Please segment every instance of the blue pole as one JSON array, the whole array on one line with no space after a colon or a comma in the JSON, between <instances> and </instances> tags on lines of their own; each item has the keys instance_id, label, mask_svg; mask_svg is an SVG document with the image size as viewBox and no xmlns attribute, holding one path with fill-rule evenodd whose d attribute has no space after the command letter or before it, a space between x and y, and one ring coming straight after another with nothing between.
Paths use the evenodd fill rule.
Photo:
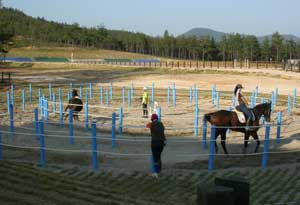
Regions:
<instances>
[{"instance_id":1,"label":"blue pole","mask_svg":"<svg viewBox=\"0 0 300 205\"><path fill-rule=\"evenodd\" d=\"M67 95L67 99L68 103L69 101L71 97L70 98L70 93L68 91Z\"/></svg>"},{"instance_id":2,"label":"blue pole","mask_svg":"<svg viewBox=\"0 0 300 205\"><path fill-rule=\"evenodd\" d=\"M73 85L71 81L70 83L69 92L71 96L71 94L73 89Z\"/></svg>"},{"instance_id":3,"label":"blue pole","mask_svg":"<svg viewBox=\"0 0 300 205\"><path fill-rule=\"evenodd\" d=\"M206 141L207 127L207 122L205 118L206 117L203 117L202 132L202 149L206 149Z\"/></svg>"},{"instance_id":4,"label":"blue pole","mask_svg":"<svg viewBox=\"0 0 300 205\"><path fill-rule=\"evenodd\" d=\"M266 124L265 136L264 145L264 149L262 161L262 167L264 170L267 166L268 153L269 145L269 140L270 128L270 124Z\"/></svg>"},{"instance_id":5,"label":"blue pole","mask_svg":"<svg viewBox=\"0 0 300 205\"><path fill-rule=\"evenodd\" d=\"M112 148L115 148L116 146L115 137L115 133L116 119L116 114L114 111L112 114Z\"/></svg>"},{"instance_id":6,"label":"blue pole","mask_svg":"<svg viewBox=\"0 0 300 205\"><path fill-rule=\"evenodd\" d=\"M60 115L60 127L63 128L63 104L61 100L60 102L60 106L59 107L60 113L59 117Z\"/></svg>"},{"instance_id":7,"label":"blue pole","mask_svg":"<svg viewBox=\"0 0 300 205\"><path fill-rule=\"evenodd\" d=\"M13 104L10 104L9 108L10 118L10 130L12 137L14 134L14 115Z\"/></svg>"},{"instance_id":8,"label":"blue pole","mask_svg":"<svg viewBox=\"0 0 300 205\"><path fill-rule=\"evenodd\" d=\"M14 85L11 85L11 104L15 105L14 104Z\"/></svg>"},{"instance_id":9,"label":"blue pole","mask_svg":"<svg viewBox=\"0 0 300 205\"><path fill-rule=\"evenodd\" d=\"M297 98L297 90L295 87L293 94L293 108L296 108Z\"/></svg>"},{"instance_id":10,"label":"blue pole","mask_svg":"<svg viewBox=\"0 0 300 205\"><path fill-rule=\"evenodd\" d=\"M194 136L197 137L198 135L198 106L196 106L195 111L194 127Z\"/></svg>"},{"instance_id":11,"label":"blue pole","mask_svg":"<svg viewBox=\"0 0 300 205\"><path fill-rule=\"evenodd\" d=\"M169 107L170 101L170 86L168 86L167 100L168 105Z\"/></svg>"},{"instance_id":12,"label":"blue pole","mask_svg":"<svg viewBox=\"0 0 300 205\"><path fill-rule=\"evenodd\" d=\"M119 109L119 134L122 135L123 121L123 109L121 106Z\"/></svg>"},{"instance_id":13,"label":"blue pole","mask_svg":"<svg viewBox=\"0 0 300 205\"><path fill-rule=\"evenodd\" d=\"M38 98L40 99L42 96L41 88L39 88L38 91Z\"/></svg>"},{"instance_id":14,"label":"blue pole","mask_svg":"<svg viewBox=\"0 0 300 205\"><path fill-rule=\"evenodd\" d=\"M53 112L55 118L56 116L56 96L54 92L53 94L53 98L52 96L53 100Z\"/></svg>"},{"instance_id":15,"label":"blue pole","mask_svg":"<svg viewBox=\"0 0 300 205\"><path fill-rule=\"evenodd\" d=\"M88 115L88 101L86 101L85 108L85 127L87 131L89 127L88 122L89 124Z\"/></svg>"},{"instance_id":16,"label":"blue pole","mask_svg":"<svg viewBox=\"0 0 300 205\"><path fill-rule=\"evenodd\" d=\"M288 105L287 110L288 114L292 113L291 112L291 108L290 104L291 98L290 100L290 95L288 95L288 103L287 107Z\"/></svg>"},{"instance_id":17,"label":"blue pole","mask_svg":"<svg viewBox=\"0 0 300 205\"><path fill-rule=\"evenodd\" d=\"M131 107L131 91L132 90L128 89L128 107Z\"/></svg>"},{"instance_id":18,"label":"blue pole","mask_svg":"<svg viewBox=\"0 0 300 205\"><path fill-rule=\"evenodd\" d=\"M214 167L214 159L215 143L215 134L216 130L215 125L212 125L211 130L210 145L209 155L208 168L209 171L213 171Z\"/></svg>"},{"instance_id":19,"label":"blue pole","mask_svg":"<svg viewBox=\"0 0 300 205\"><path fill-rule=\"evenodd\" d=\"M31 105L32 103L32 85L30 82L29 87L29 99Z\"/></svg>"},{"instance_id":20,"label":"blue pole","mask_svg":"<svg viewBox=\"0 0 300 205\"><path fill-rule=\"evenodd\" d=\"M278 116L277 121L277 131L276 140L277 144L280 144L280 135L281 129L282 117L282 113L280 112L278 112L277 115Z\"/></svg>"},{"instance_id":21,"label":"blue pole","mask_svg":"<svg viewBox=\"0 0 300 205\"><path fill-rule=\"evenodd\" d=\"M62 102L62 88L59 88L58 97L60 102Z\"/></svg>"},{"instance_id":22,"label":"blue pole","mask_svg":"<svg viewBox=\"0 0 300 205\"><path fill-rule=\"evenodd\" d=\"M219 107L219 101L220 93L218 92L216 92L216 108L218 111Z\"/></svg>"},{"instance_id":23,"label":"blue pole","mask_svg":"<svg viewBox=\"0 0 300 205\"><path fill-rule=\"evenodd\" d=\"M195 87L195 104L197 108L198 106L198 89L196 85Z\"/></svg>"},{"instance_id":24,"label":"blue pole","mask_svg":"<svg viewBox=\"0 0 300 205\"><path fill-rule=\"evenodd\" d=\"M106 105L108 108L109 104L109 97L108 90L106 90Z\"/></svg>"},{"instance_id":25,"label":"blue pole","mask_svg":"<svg viewBox=\"0 0 300 205\"><path fill-rule=\"evenodd\" d=\"M25 111L25 89L22 89L22 110Z\"/></svg>"},{"instance_id":26,"label":"blue pole","mask_svg":"<svg viewBox=\"0 0 300 205\"><path fill-rule=\"evenodd\" d=\"M157 109L158 121L161 121L161 107L158 107Z\"/></svg>"},{"instance_id":27,"label":"blue pole","mask_svg":"<svg viewBox=\"0 0 300 205\"><path fill-rule=\"evenodd\" d=\"M94 98L93 97L93 89L92 82L90 82L90 91L89 89L90 93L90 99Z\"/></svg>"},{"instance_id":28,"label":"blue pole","mask_svg":"<svg viewBox=\"0 0 300 205\"><path fill-rule=\"evenodd\" d=\"M69 144L73 144L73 135L74 137L73 132L73 110L71 109L69 109Z\"/></svg>"},{"instance_id":29,"label":"blue pole","mask_svg":"<svg viewBox=\"0 0 300 205\"><path fill-rule=\"evenodd\" d=\"M40 165L41 167L45 167L45 151L44 136L44 127L42 119L39 123L40 127Z\"/></svg>"},{"instance_id":30,"label":"blue pole","mask_svg":"<svg viewBox=\"0 0 300 205\"><path fill-rule=\"evenodd\" d=\"M10 107L9 109L10 105L10 92L8 91L6 92L7 102L7 109L9 113L9 111Z\"/></svg>"},{"instance_id":31,"label":"blue pole","mask_svg":"<svg viewBox=\"0 0 300 205\"><path fill-rule=\"evenodd\" d=\"M103 87L101 85L100 90L100 103L103 104Z\"/></svg>"},{"instance_id":32,"label":"blue pole","mask_svg":"<svg viewBox=\"0 0 300 205\"><path fill-rule=\"evenodd\" d=\"M92 124L92 159L93 169L96 170L98 169L98 165L97 154L98 150L97 152L97 142L96 138L97 140L96 127L96 122L93 121Z\"/></svg>"},{"instance_id":33,"label":"blue pole","mask_svg":"<svg viewBox=\"0 0 300 205\"><path fill-rule=\"evenodd\" d=\"M131 83L131 96L133 99L134 95L134 86L132 81Z\"/></svg>"},{"instance_id":34,"label":"blue pole","mask_svg":"<svg viewBox=\"0 0 300 205\"><path fill-rule=\"evenodd\" d=\"M79 95L81 99L82 97L82 87L80 86L79 91Z\"/></svg>"},{"instance_id":35,"label":"blue pole","mask_svg":"<svg viewBox=\"0 0 300 205\"><path fill-rule=\"evenodd\" d=\"M113 98L113 86L111 81L110 83L110 100L114 99Z\"/></svg>"},{"instance_id":36,"label":"blue pole","mask_svg":"<svg viewBox=\"0 0 300 205\"><path fill-rule=\"evenodd\" d=\"M271 111L275 110L274 109L274 105L276 105L272 102L275 102L275 98L276 98L274 91L272 91L271 98L272 103L271 106Z\"/></svg>"},{"instance_id":37,"label":"blue pole","mask_svg":"<svg viewBox=\"0 0 300 205\"><path fill-rule=\"evenodd\" d=\"M125 101L125 87L122 87L122 103L124 107Z\"/></svg>"},{"instance_id":38,"label":"blue pole","mask_svg":"<svg viewBox=\"0 0 300 205\"><path fill-rule=\"evenodd\" d=\"M212 105L216 104L215 103L215 93L216 95L215 91L216 93L215 86L213 86L211 95L212 97Z\"/></svg>"},{"instance_id":39,"label":"blue pole","mask_svg":"<svg viewBox=\"0 0 300 205\"><path fill-rule=\"evenodd\" d=\"M48 122L49 118L49 107L48 100L46 100L46 119Z\"/></svg>"},{"instance_id":40,"label":"blue pole","mask_svg":"<svg viewBox=\"0 0 300 205\"><path fill-rule=\"evenodd\" d=\"M38 119L38 109L36 108L34 108L34 120L35 134L36 140L40 139L39 138L39 128L38 130L39 126L38 122L39 124Z\"/></svg>"},{"instance_id":41,"label":"blue pole","mask_svg":"<svg viewBox=\"0 0 300 205\"><path fill-rule=\"evenodd\" d=\"M173 102L173 106L176 107L176 89L174 81L172 84L172 88Z\"/></svg>"}]
</instances>

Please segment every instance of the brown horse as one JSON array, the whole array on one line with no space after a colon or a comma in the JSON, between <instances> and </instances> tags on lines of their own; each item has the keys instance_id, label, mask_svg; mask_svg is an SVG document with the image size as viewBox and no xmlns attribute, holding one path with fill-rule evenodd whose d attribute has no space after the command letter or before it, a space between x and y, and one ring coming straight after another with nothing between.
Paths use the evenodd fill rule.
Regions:
<instances>
[{"instance_id":1,"label":"brown horse","mask_svg":"<svg viewBox=\"0 0 300 205\"><path fill-rule=\"evenodd\" d=\"M244 148L243 150L246 154L246 149L248 145L248 142L250 135L256 140L257 144L255 150L257 153L260 143L259 138L257 132L260 128L259 123L260 118L264 115L266 121L270 123L271 113L271 102L267 102L265 103L256 105L252 110L255 116L255 120L253 121L252 126L250 130L245 130L246 123L240 123L236 113L232 111L222 110L217 111L212 113L208 113L203 116L207 121L216 126L215 139L216 140L219 135L221 135L221 144L223 148L225 154L228 154L226 147L226 135L227 129L231 129L233 131L240 132L244 133ZM218 147L215 141L215 151L218 152Z\"/></svg>"},{"instance_id":2,"label":"brown horse","mask_svg":"<svg viewBox=\"0 0 300 205\"><path fill-rule=\"evenodd\" d=\"M79 120L78 113L79 115L79 113L83 108L83 103L81 99L80 99L78 95L77 90L74 89L72 92L72 97L69 101L69 103L65 109L65 118L63 119L67 119L67 118L69 115L69 113L66 113L67 110L69 109L73 110L73 116L74 120Z\"/></svg>"}]
</instances>

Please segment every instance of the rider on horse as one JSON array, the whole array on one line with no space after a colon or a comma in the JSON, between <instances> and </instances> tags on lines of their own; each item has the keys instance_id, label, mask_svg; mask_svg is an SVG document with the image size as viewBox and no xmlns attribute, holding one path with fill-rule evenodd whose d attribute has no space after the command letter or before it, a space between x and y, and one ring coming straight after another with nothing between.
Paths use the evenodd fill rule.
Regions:
<instances>
[{"instance_id":1,"label":"rider on horse","mask_svg":"<svg viewBox=\"0 0 300 205\"><path fill-rule=\"evenodd\" d=\"M247 120L245 129L246 129L247 132L249 129L250 122L254 119L252 119L252 115L251 113L247 107L248 106L248 102L244 96L243 96L242 92L243 86L241 84L237 84L235 87L234 92L236 109L242 111L246 116Z\"/></svg>"}]
</instances>

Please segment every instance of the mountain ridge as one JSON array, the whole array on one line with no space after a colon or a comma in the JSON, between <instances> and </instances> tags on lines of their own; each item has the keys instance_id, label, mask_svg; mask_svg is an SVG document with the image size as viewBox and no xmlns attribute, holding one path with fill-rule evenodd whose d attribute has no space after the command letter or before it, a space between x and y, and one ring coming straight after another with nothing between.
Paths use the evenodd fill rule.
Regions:
<instances>
[{"instance_id":1,"label":"mountain ridge","mask_svg":"<svg viewBox=\"0 0 300 205\"><path fill-rule=\"evenodd\" d=\"M188 37L195 36L199 38L207 36L213 37L217 42L220 42L222 37L223 36L233 34L231 33L227 33L219 31L214 30L209 28L199 27L195 27L197 28L193 28L184 33L178 36L183 36ZM292 34L279 34L285 39L283 40L288 40L292 39L297 42L300 42L300 37L297 36ZM256 36L259 42L264 42L262 41L266 38L271 38L272 36L272 34L267 34L269 35L260 36ZM243 36L247 36L250 34L240 34Z\"/></svg>"}]
</instances>

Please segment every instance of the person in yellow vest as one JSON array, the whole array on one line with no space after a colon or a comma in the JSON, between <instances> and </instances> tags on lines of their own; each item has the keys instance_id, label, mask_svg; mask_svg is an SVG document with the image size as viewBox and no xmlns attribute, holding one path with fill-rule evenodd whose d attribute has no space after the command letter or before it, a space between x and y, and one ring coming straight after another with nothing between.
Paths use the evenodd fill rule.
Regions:
<instances>
[{"instance_id":1,"label":"person in yellow vest","mask_svg":"<svg viewBox=\"0 0 300 205\"><path fill-rule=\"evenodd\" d=\"M143 117L148 118L148 107L147 109L149 95L147 91L147 87L144 87L143 90L142 103L143 113Z\"/></svg>"}]
</instances>

